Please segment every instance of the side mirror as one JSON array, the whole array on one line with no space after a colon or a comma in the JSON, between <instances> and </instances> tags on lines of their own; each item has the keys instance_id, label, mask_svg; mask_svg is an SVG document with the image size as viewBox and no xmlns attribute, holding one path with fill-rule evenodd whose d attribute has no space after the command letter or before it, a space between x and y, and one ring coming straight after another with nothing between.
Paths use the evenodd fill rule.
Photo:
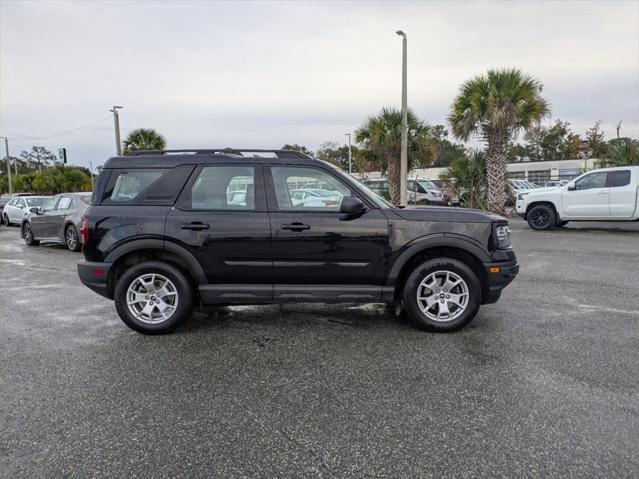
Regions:
<instances>
[{"instance_id":1,"label":"side mirror","mask_svg":"<svg viewBox=\"0 0 639 479\"><path fill-rule=\"evenodd\" d=\"M30 214L31 213L38 214L40 210L39 209L38 207L33 207L29 209Z\"/></svg>"},{"instance_id":2,"label":"side mirror","mask_svg":"<svg viewBox=\"0 0 639 479\"><path fill-rule=\"evenodd\" d=\"M574 191L576 190L576 186L573 182L573 184L570 184L567 189L569 191Z\"/></svg>"},{"instance_id":3,"label":"side mirror","mask_svg":"<svg viewBox=\"0 0 639 479\"><path fill-rule=\"evenodd\" d=\"M344 216L343 220L352 217L356 217L360 216L365 213L367 209L361 200L355 197L350 196L346 196L342 198L340 205L340 211Z\"/></svg>"}]
</instances>

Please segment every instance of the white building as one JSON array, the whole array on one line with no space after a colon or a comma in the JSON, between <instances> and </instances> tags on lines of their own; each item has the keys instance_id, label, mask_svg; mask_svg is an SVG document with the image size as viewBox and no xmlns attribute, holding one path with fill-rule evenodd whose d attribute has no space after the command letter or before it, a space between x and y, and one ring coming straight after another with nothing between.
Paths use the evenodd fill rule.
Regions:
<instances>
[{"instance_id":1,"label":"white building","mask_svg":"<svg viewBox=\"0 0 639 479\"><path fill-rule=\"evenodd\" d=\"M571 179L586 171L594 168L598 159L569 159L553 161L519 162L507 164L508 178L524 179L543 186L549 180ZM409 173L409 177L415 177L433 179L437 179L447 168L436 167L438 168L413 169ZM380 172L370 172L365 174L365 179L372 179L381 177ZM360 174L355 174L358 178Z\"/></svg>"}]
</instances>

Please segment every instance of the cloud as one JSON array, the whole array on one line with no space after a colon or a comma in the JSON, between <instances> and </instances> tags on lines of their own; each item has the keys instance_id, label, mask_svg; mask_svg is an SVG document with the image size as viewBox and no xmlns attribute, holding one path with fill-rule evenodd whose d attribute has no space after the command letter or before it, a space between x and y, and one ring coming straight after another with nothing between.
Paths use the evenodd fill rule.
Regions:
<instances>
[{"instance_id":1,"label":"cloud","mask_svg":"<svg viewBox=\"0 0 639 479\"><path fill-rule=\"evenodd\" d=\"M409 35L409 104L430 123L442 123L461 82L492 67L516 66L534 75L545 84L545 94L553 108L553 118L567 119L580 134L596 120L602 120L609 136L619 120L623 120L622 133L639 137L639 8L635 2L271 2L5 2L0 3L0 130L9 137L38 136L70 129L105 116L111 104L125 105L121 119L123 134L135 127L154 127L166 136L170 147L243 146L278 147L285 143L302 143L314 147L327 140L343 141L343 133L354 130L365 118L385 105L400 104L401 41L393 32L401 27ZM78 132L42 141L51 150L66 145L73 163L101 162L114 152L112 130L108 121ZM34 142L13 140L12 150L27 148Z\"/></svg>"}]
</instances>

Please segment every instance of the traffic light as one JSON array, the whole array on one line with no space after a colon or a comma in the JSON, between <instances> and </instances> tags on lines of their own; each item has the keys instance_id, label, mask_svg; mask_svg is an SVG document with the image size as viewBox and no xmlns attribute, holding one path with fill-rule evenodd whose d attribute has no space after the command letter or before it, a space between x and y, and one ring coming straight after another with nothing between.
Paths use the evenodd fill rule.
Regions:
<instances>
[{"instance_id":1,"label":"traffic light","mask_svg":"<svg viewBox=\"0 0 639 479\"><path fill-rule=\"evenodd\" d=\"M67 163L67 159L66 148L60 148L58 151L58 159L64 162L62 163L65 164Z\"/></svg>"}]
</instances>

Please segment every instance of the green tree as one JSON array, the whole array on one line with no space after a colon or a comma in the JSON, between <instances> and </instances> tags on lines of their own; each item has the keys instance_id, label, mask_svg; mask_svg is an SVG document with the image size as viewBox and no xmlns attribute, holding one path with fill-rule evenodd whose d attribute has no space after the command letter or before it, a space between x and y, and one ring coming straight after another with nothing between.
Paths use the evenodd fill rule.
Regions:
<instances>
[{"instance_id":1,"label":"green tree","mask_svg":"<svg viewBox=\"0 0 639 479\"><path fill-rule=\"evenodd\" d=\"M479 134L487 144L486 163L488 182L488 207L492 212L503 213L507 199L506 188L506 162L510 142L521 130L525 131L550 113L547 102L541 97L542 85L538 80L515 69L491 70L484 76L478 76L464 83L460 88L459 92L452 105L449 119L454 135L465 142L474 134Z\"/></svg>"},{"instance_id":2,"label":"green tree","mask_svg":"<svg viewBox=\"0 0 639 479\"><path fill-rule=\"evenodd\" d=\"M455 159L444 173L440 174L440 179L447 181L451 184L456 195L460 198L460 202L463 207L474 208L486 208L487 179L485 158L483 152L474 150L468 155Z\"/></svg>"},{"instance_id":3,"label":"green tree","mask_svg":"<svg viewBox=\"0 0 639 479\"><path fill-rule=\"evenodd\" d=\"M436 125L431 128L431 134L433 138L436 150L436 155L432 166L439 167L445 167L450 165L455 159L462 158L466 155L466 151L463 145L451 142L448 138L449 131L443 125Z\"/></svg>"},{"instance_id":4,"label":"green tree","mask_svg":"<svg viewBox=\"0 0 639 479\"><path fill-rule=\"evenodd\" d=\"M529 128L524 137L527 142L525 149L525 155L532 161L541 161L558 160L570 158L574 158L577 154L581 143L581 138L570 130L569 123L558 119L551 127L545 127L540 124L534 125Z\"/></svg>"},{"instance_id":5,"label":"green tree","mask_svg":"<svg viewBox=\"0 0 639 479\"><path fill-rule=\"evenodd\" d=\"M607 145L605 141L605 135L601 129L601 121L597 121L591 128L587 130L586 135L586 140L590 149L592 150L592 158L602 159L606 157L607 151Z\"/></svg>"},{"instance_id":6,"label":"green tree","mask_svg":"<svg viewBox=\"0 0 639 479\"><path fill-rule=\"evenodd\" d=\"M385 107L379 114L369 117L365 123L355 132L355 138L365 152L360 158L369 163L388 166L379 170L383 171L388 170L388 178L391 201L395 204L400 204L400 192L401 170L400 160L401 152L401 125L402 115L400 110L390 107ZM432 163L436 152L435 144L430 132L430 127L423 121L418 119L413 111L408 109L408 169L429 167Z\"/></svg>"},{"instance_id":7,"label":"green tree","mask_svg":"<svg viewBox=\"0 0 639 479\"><path fill-rule=\"evenodd\" d=\"M124 141L123 153L127 153L132 151L149 150L162 150L166 148L166 139L154 129L140 128L132 130Z\"/></svg>"},{"instance_id":8,"label":"green tree","mask_svg":"<svg viewBox=\"0 0 639 479\"><path fill-rule=\"evenodd\" d=\"M304 146L296 144L285 144L279 149L284 150L298 151L307 155L313 158L315 157L313 151Z\"/></svg>"},{"instance_id":9,"label":"green tree","mask_svg":"<svg viewBox=\"0 0 639 479\"><path fill-rule=\"evenodd\" d=\"M607 158L600 161L598 166L605 167L618 167L639 165L639 141L628 138L617 138L609 141L607 145Z\"/></svg>"},{"instance_id":10,"label":"green tree","mask_svg":"<svg viewBox=\"0 0 639 479\"><path fill-rule=\"evenodd\" d=\"M51 152L42 146L34 146L28 151L21 151L20 157L28 172L29 171L37 171L41 172L43 168L55 164L56 156Z\"/></svg>"},{"instance_id":11,"label":"green tree","mask_svg":"<svg viewBox=\"0 0 639 479\"><path fill-rule=\"evenodd\" d=\"M326 142L321 145L317 152L317 158L320 160L326 161L335 165L348 172L348 164L349 150L348 145L340 145L335 142ZM358 154L359 150L355 145L351 145L352 161L352 169L355 170L355 158Z\"/></svg>"}]
</instances>

